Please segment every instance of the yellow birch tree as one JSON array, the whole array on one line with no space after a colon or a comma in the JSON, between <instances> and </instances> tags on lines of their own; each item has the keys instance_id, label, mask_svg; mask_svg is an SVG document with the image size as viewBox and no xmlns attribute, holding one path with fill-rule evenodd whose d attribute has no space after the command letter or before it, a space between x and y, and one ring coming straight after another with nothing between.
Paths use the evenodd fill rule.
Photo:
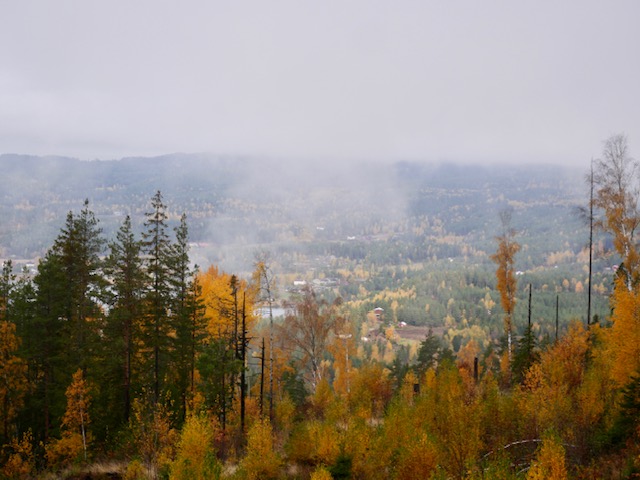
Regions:
<instances>
[{"instance_id":1,"label":"yellow birch tree","mask_svg":"<svg viewBox=\"0 0 640 480\"><path fill-rule=\"evenodd\" d=\"M515 256L520 249L520 245L514 239L516 232L511 227L511 210L503 210L500 214L500 218L503 230L502 234L495 239L498 241L498 248L496 253L490 257L497 265L496 276L497 284L497 288L500 294L501 302L504 312L504 322L505 334L507 338L507 356L510 364L512 357L512 319L516 301L516 293L517 283L515 273Z\"/></svg>"}]
</instances>

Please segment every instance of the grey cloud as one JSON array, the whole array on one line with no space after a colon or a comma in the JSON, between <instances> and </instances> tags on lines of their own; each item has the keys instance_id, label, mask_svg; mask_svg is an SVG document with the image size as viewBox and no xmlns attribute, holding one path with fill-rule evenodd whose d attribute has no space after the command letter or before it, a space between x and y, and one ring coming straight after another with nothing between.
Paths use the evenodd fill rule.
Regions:
<instances>
[{"instance_id":1,"label":"grey cloud","mask_svg":"<svg viewBox=\"0 0 640 480\"><path fill-rule=\"evenodd\" d=\"M182 4L160 1L122 2L50 2L42 1L5 3L0 9L7 21L0 34L0 127L0 152L67 154L87 158L114 158L126 155L153 155L175 151L353 158L449 158L467 161L546 161L585 163L600 151L600 141L615 132L627 132L633 151L639 151L640 59L636 52L640 34L636 25L640 4L630 1L588 2L433 2L331 1L229 2L196 0Z\"/></svg>"}]
</instances>

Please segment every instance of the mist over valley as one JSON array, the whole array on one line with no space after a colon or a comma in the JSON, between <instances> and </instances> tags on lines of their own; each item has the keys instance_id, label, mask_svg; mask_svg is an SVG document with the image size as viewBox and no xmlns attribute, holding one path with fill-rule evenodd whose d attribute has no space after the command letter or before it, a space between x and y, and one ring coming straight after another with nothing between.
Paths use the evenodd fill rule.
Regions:
<instances>
[{"instance_id":1,"label":"mist over valley","mask_svg":"<svg viewBox=\"0 0 640 480\"><path fill-rule=\"evenodd\" d=\"M489 257L496 249L495 238L500 232L499 212L509 208L522 250L516 261L523 296L528 283L533 283L546 303L534 313L540 319L550 312L557 292L564 292L561 316L563 324L584 314L585 253L588 231L575 209L587 201L583 170L576 167L546 166L432 164L413 161L307 162L271 158L218 156L201 154L176 154L150 158L128 158L110 161L82 161L66 157L0 156L6 187L0 200L0 258L11 259L17 271L26 264L34 266L54 241L69 211L78 211L87 198L109 240L128 214L136 230L140 231L152 196L160 189L166 204L171 228L176 226L183 212L187 214L191 262L206 270L210 264L248 279L258 252L269 252L283 300L295 281L316 282L316 287L332 286L327 294L365 302L361 308L392 305L381 292L417 288L417 292L394 307L396 320L411 324L438 327L463 321L480 324L487 331L484 340L499 332L499 308L489 312L480 305L487 291L498 300L494 290L494 264ZM600 255L595 262L603 309L610 282L612 259ZM444 287L468 287L467 293L442 291ZM476 298L463 300L454 308L449 300L468 295Z\"/></svg>"}]
</instances>

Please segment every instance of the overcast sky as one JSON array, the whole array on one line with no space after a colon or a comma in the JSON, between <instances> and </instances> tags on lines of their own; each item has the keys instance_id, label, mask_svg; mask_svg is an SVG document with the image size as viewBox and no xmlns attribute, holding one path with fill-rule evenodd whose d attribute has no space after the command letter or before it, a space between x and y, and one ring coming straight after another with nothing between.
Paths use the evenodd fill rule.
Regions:
<instances>
[{"instance_id":1,"label":"overcast sky","mask_svg":"<svg viewBox=\"0 0 640 480\"><path fill-rule=\"evenodd\" d=\"M262 0L194 1L0 0L0 153L59 154L89 159L185 152L202 152L314 158L318 157L445 160L468 162L554 162L580 165L599 155L603 140L614 133L627 133L633 155L640 159L640 3L636 1L492 1Z\"/></svg>"}]
</instances>

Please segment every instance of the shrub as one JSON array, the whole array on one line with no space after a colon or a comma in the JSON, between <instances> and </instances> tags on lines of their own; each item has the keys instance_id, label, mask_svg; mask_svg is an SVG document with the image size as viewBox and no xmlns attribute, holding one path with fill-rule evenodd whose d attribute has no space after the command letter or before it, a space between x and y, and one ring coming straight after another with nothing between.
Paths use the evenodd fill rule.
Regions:
<instances>
[{"instance_id":1,"label":"shrub","mask_svg":"<svg viewBox=\"0 0 640 480\"><path fill-rule=\"evenodd\" d=\"M10 452L6 461L0 472L0 477L12 479L29 478L35 469L35 459L33 449L33 437L30 431L24 433L21 439L13 438L7 447Z\"/></svg>"},{"instance_id":2,"label":"shrub","mask_svg":"<svg viewBox=\"0 0 640 480\"><path fill-rule=\"evenodd\" d=\"M216 457L213 447L215 435L215 430L209 418L203 415L192 415L186 421L180 434L176 459L172 462L170 470L170 478L178 480L195 480L216 479L220 478L222 468Z\"/></svg>"},{"instance_id":3,"label":"shrub","mask_svg":"<svg viewBox=\"0 0 640 480\"><path fill-rule=\"evenodd\" d=\"M281 464L281 460L274 449L272 428L270 422L266 419L255 422L250 429L248 433L247 444L247 454L241 463L241 467L244 471L249 479L269 479L278 477Z\"/></svg>"}]
</instances>

